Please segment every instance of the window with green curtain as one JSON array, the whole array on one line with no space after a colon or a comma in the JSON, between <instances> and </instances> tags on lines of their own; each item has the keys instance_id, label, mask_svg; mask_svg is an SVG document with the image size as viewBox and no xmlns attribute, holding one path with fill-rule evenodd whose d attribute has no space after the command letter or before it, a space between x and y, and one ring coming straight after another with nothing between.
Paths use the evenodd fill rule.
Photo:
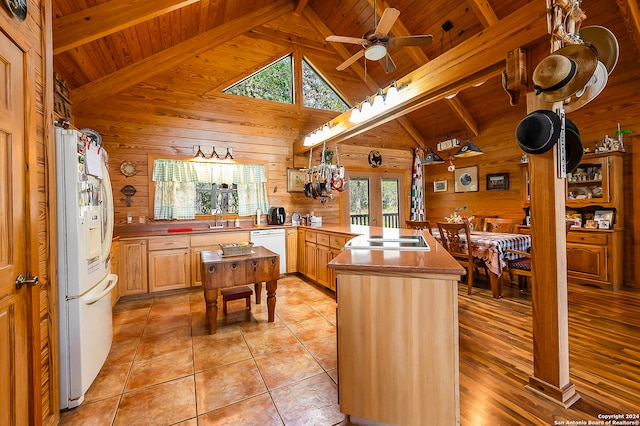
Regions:
<instances>
[{"instance_id":1,"label":"window with green curtain","mask_svg":"<svg viewBox=\"0 0 640 426\"><path fill-rule=\"evenodd\" d=\"M266 173L263 165L240 164L227 164L174 160L156 159L153 166L152 177L156 187L154 197L154 220L187 220L196 218L197 190L198 184L215 184L219 186L223 184L231 185L237 187L238 209L238 216L246 216L255 214L258 208L268 212L269 207L266 184Z\"/></svg>"}]
</instances>

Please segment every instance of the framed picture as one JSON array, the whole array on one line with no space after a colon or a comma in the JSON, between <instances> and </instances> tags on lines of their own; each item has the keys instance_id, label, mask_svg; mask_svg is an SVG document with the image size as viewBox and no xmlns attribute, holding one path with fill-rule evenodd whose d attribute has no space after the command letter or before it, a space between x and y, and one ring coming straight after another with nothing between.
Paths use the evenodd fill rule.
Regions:
<instances>
[{"instance_id":1,"label":"framed picture","mask_svg":"<svg viewBox=\"0 0 640 426\"><path fill-rule=\"evenodd\" d=\"M304 188L306 179L306 172L299 170L301 169L296 169L288 168L287 171L287 192L304 192Z\"/></svg>"},{"instance_id":2,"label":"framed picture","mask_svg":"<svg viewBox=\"0 0 640 426\"><path fill-rule=\"evenodd\" d=\"M486 190L507 190L509 181L509 173L499 173L497 174L487 174L486 181Z\"/></svg>"},{"instance_id":3,"label":"framed picture","mask_svg":"<svg viewBox=\"0 0 640 426\"><path fill-rule=\"evenodd\" d=\"M605 219L598 221L598 228L601 229L611 229L611 222L608 220L603 220Z\"/></svg>"},{"instance_id":4,"label":"framed picture","mask_svg":"<svg viewBox=\"0 0 640 426\"><path fill-rule=\"evenodd\" d=\"M594 220L586 220L585 224L585 228L594 229L596 229L598 226L598 222Z\"/></svg>"},{"instance_id":5,"label":"framed picture","mask_svg":"<svg viewBox=\"0 0 640 426\"><path fill-rule=\"evenodd\" d=\"M455 176L455 192L476 192L479 190L478 183L478 170L477 166L472 166L463 168L456 169L454 174Z\"/></svg>"},{"instance_id":6,"label":"framed picture","mask_svg":"<svg viewBox=\"0 0 640 426\"><path fill-rule=\"evenodd\" d=\"M447 190L447 180L442 180L440 181L434 181L433 183L434 187L433 191L436 192L446 192Z\"/></svg>"},{"instance_id":7,"label":"framed picture","mask_svg":"<svg viewBox=\"0 0 640 426\"><path fill-rule=\"evenodd\" d=\"M615 222L615 214L613 210L595 210L593 219L598 223L598 229L610 229Z\"/></svg>"}]
</instances>

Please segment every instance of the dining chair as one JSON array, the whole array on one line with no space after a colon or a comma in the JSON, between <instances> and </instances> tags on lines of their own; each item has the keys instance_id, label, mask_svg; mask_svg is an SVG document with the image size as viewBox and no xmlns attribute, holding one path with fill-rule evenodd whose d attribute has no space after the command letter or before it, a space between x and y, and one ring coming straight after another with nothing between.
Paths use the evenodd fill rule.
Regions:
<instances>
[{"instance_id":1,"label":"dining chair","mask_svg":"<svg viewBox=\"0 0 640 426\"><path fill-rule=\"evenodd\" d=\"M486 218L484 224L484 231L487 232L512 233L517 219L496 218Z\"/></svg>"},{"instance_id":2,"label":"dining chair","mask_svg":"<svg viewBox=\"0 0 640 426\"><path fill-rule=\"evenodd\" d=\"M420 230L427 230L430 234L432 233L431 228L429 221L420 221L406 220L406 224L407 228L411 229Z\"/></svg>"},{"instance_id":3,"label":"dining chair","mask_svg":"<svg viewBox=\"0 0 640 426\"><path fill-rule=\"evenodd\" d=\"M440 234L440 239L443 246L467 271L467 280L468 294L471 296L473 284L474 270L479 266L484 265L483 260L473 256L473 250L468 248L471 244L470 230L468 224L464 223L453 223L437 222L437 226ZM463 242L462 234L467 239Z\"/></svg>"},{"instance_id":4,"label":"dining chair","mask_svg":"<svg viewBox=\"0 0 640 426\"><path fill-rule=\"evenodd\" d=\"M469 222L472 226L470 231L482 231L484 230L485 222L487 218L497 218L497 216L477 216L477 215Z\"/></svg>"},{"instance_id":5,"label":"dining chair","mask_svg":"<svg viewBox=\"0 0 640 426\"><path fill-rule=\"evenodd\" d=\"M526 289L527 277L532 277L531 249L527 252L516 250L508 249L503 251L506 253L517 254L519 257L512 259L506 259L507 268L512 286L514 283L513 277L514 275L518 277L518 286L520 291L524 291ZM572 222L567 221L565 224L565 228L567 235L571 227ZM530 233L523 229L523 233Z\"/></svg>"}]
</instances>

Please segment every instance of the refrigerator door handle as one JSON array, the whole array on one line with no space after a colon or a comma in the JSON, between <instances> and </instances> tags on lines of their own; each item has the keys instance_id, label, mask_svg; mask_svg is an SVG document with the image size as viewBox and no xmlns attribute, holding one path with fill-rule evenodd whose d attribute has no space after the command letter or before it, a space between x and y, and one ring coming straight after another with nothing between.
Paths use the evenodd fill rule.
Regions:
<instances>
[{"instance_id":1,"label":"refrigerator door handle","mask_svg":"<svg viewBox=\"0 0 640 426\"><path fill-rule=\"evenodd\" d=\"M83 303L87 305L91 305L97 302L104 297L110 293L115 286L118 280L118 275L114 274L109 274L107 278L111 283L101 292L99 294L86 299L83 299Z\"/></svg>"}]
</instances>

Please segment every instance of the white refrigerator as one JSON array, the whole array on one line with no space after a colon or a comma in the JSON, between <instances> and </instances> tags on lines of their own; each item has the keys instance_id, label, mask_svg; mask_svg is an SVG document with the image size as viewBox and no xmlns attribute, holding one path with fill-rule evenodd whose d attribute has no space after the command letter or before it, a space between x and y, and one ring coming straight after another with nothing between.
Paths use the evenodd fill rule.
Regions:
<instances>
[{"instance_id":1,"label":"white refrigerator","mask_svg":"<svg viewBox=\"0 0 640 426\"><path fill-rule=\"evenodd\" d=\"M103 365L110 350L113 335L112 324L111 291L117 283L117 275L110 274L110 252L113 228L113 199L107 164L108 156L95 138L76 130L56 128L56 134L58 273L60 404L61 409L76 407L81 404L87 391Z\"/></svg>"}]
</instances>

